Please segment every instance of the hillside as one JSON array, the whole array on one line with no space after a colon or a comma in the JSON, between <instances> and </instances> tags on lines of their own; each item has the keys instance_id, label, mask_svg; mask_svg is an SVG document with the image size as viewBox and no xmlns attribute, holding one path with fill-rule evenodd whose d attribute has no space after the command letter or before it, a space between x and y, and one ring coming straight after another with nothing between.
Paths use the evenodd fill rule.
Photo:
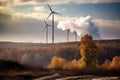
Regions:
<instances>
[{"instance_id":1,"label":"hillside","mask_svg":"<svg viewBox=\"0 0 120 80\"><path fill-rule=\"evenodd\" d=\"M47 75L45 76L53 74L51 71L42 67L33 67L25 65L22 65L16 62L15 62L8 60L0 60L0 80L34 80L32 79L40 77L43 76Z\"/></svg>"},{"instance_id":2,"label":"hillside","mask_svg":"<svg viewBox=\"0 0 120 80\"><path fill-rule=\"evenodd\" d=\"M103 77L103 76L108 76L107 79L109 80L110 79L118 80L120 79L119 75L120 73L119 68L113 69L105 69L100 67L97 69L92 69L92 72L91 69L71 70L66 70L58 69L54 70L46 68L47 65L51 62L51 58L54 56L58 56L70 61L74 59L80 59L81 56L79 52L80 47L79 49L80 42L59 43L52 44L38 43L24 43L6 42L0 42L0 80L24 80L43 79L51 79L49 80L58 79L86 79L101 79L101 77L102 75L103 79L107 77ZM99 53L97 53L98 59L99 64L103 64L103 63L106 59L113 60L111 59L115 56L120 56L120 40L97 40L99 41L95 41L95 42L99 49ZM84 76L87 75L93 75L89 77ZM116 76L117 77L112 77L112 76Z\"/></svg>"},{"instance_id":3,"label":"hillside","mask_svg":"<svg viewBox=\"0 0 120 80\"><path fill-rule=\"evenodd\" d=\"M44 43L32 43L18 42L5 42L1 41L0 44L0 48L26 48L37 47L35 46L40 47L48 47L52 45L53 45L52 43L46 43L48 44ZM100 45L107 45L105 44L109 45L113 45L111 44L115 45L118 44L119 46L120 42L120 39L114 39L112 40L93 40L97 43L100 43ZM70 45L75 46L80 44L80 42L78 41L76 42L64 42L54 43L54 45L55 47L56 45L63 46L72 46Z\"/></svg>"},{"instance_id":4,"label":"hillside","mask_svg":"<svg viewBox=\"0 0 120 80\"><path fill-rule=\"evenodd\" d=\"M0 42L0 59L12 60L15 61L19 62L23 64L36 65L36 66L43 65L48 65L50 62L52 57L54 56L58 56L64 58L69 61L75 59L79 59L80 57L79 48L80 42L73 42L55 43L54 45L50 43L49 44L41 43L23 43L7 42ZM99 64L101 64L107 59L111 60L114 56L120 56L120 41L119 39L117 40L96 40L95 42L98 46L99 50L98 57Z\"/></svg>"},{"instance_id":5,"label":"hillside","mask_svg":"<svg viewBox=\"0 0 120 80\"><path fill-rule=\"evenodd\" d=\"M5 71L14 70L23 71L21 70L26 70L26 68L18 63L17 62L13 62L8 60L0 60L0 71Z\"/></svg>"}]
</instances>

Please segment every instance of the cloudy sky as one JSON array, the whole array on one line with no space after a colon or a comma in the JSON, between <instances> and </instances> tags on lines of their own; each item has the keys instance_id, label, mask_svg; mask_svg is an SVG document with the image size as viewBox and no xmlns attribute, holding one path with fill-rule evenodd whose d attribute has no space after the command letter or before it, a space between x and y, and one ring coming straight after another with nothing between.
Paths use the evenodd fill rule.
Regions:
<instances>
[{"instance_id":1,"label":"cloudy sky","mask_svg":"<svg viewBox=\"0 0 120 80\"><path fill-rule=\"evenodd\" d=\"M74 34L71 32L76 31L78 35L78 41L80 40L80 36L86 33L93 35L94 39L120 39L120 0L0 0L0 41L4 41L23 42L40 42L44 43L45 41L45 31L43 30L45 26L43 19L44 18L45 18L49 15L50 11L47 5L47 3L50 5L53 10L59 13L61 13L61 15L55 15L55 42L65 42L66 40L66 29L70 29L70 41L74 41ZM51 42L51 29L49 26L49 42ZM51 17L48 17L50 18L46 21L50 24L51 24Z\"/></svg>"}]
</instances>

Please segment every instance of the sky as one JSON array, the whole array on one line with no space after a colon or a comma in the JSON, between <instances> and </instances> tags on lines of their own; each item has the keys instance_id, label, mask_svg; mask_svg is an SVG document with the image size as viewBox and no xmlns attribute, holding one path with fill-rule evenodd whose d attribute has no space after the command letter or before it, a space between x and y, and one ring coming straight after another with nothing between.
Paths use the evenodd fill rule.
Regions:
<instances>
[{"instance_id":1,"label":"sky","mask_svg":"<svg viewBox=\"0 0 120 80\"><path fill-rule=\"evenodd\" d=\"M70 29L70 41L74 41L75 39L73 32L76 31L78 36L76 40L80 41L80 37L85 34L90 34L92 35L94 39L120 39L120 0L0 0L0 41L4 41L21 42L30 42L45 43L46 39L45 38L45 31L44 29L45 25L43 19L47 17L50 13L50 11L47 5L47 2L53 10L61 14L59 15L55 14L55 42L66 42L66 30L69 29ZM51 31L51 27L49 27L49 43L51 43L51 37L52 39ZM51 21L52 17L50 16L46 21L48 22L47 23L51 25Z\"/></svg>"}]
</instances>

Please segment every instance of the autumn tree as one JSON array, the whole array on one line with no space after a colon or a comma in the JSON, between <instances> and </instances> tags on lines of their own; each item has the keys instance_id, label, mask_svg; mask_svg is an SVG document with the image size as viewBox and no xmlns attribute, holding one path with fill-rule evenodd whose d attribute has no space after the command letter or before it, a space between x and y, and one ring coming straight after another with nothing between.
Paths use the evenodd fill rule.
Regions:
<instances>
[{"instance_id":1,"label":"autumn tree","mask_svg":"<svg viewBox=\"0 0 120 80\"><path fill-rule=\"evenodd\" d=\"M110 65L111 63L107 58L104 63L102 65L103 68L108 69L110 68Z\"/></svg>"},{"instance_id":2,"label":"autumn tree","mask_svg":"<svg viewBox=\"0 0 120 80\"><path fill-rule=\"evenodd\" d=\"M85 68L92 67L94 66L95 68L97 64L97 55L98 49L93 40L92 36L87 34L85 35L81 38L80 52L81 56L82 56L81 58L82 64L80 65L84 68L87 67Z\"/></svg>"},{"instance_id":3,"label":"autumn tree","mask_svg":"<svg viewBox=\"0 0 120 80\"><path fill-rule=\"evenodd\" d=\"M114 56L111 62L111 66L110 64L111 68L120 68L120 57L119 56L115 56L115 58Z\"/></svg>"},{"instance_id":4,"label":"autumn tree","mask_svg":"<svg viewBox=\"0 0 120 80\"><path fill-rule=\"evenodd\" d=\"M62 69L65 64L66 64L66 60L62 58L55 56L54 56L51 61L49 65L47 66L51 69Z\"/></svg>"},{"instance_id":5,"label":"autumn tree","mask_svg":"<svg viewBox=\"0 0 120 80\"><path fill-rule=\"evenodd\" d=\"M107 59L105 61L102 65L103 68L112 69L119 69L120 67L120 56L117 56L113 57L113 58L111 62Z\"/></svg>"}]
</instances>

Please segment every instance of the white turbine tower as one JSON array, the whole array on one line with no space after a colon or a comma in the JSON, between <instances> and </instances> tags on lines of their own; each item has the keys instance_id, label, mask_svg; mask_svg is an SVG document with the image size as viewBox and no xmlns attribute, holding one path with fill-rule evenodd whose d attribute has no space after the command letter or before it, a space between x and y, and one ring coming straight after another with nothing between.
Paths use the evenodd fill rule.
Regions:
<instances>
[{"instance_id":1,"label":"white turbine tower","mask_svg":"<svg viewBox=\"0 0 120 80\"><path fill-rule=\"evenodd\" d=\"M67 42L69 42L69 39L70 29L67 29Z\"/></svg>"},{"instance_id":2,"label":"white turbine tower","mask_svg":"<svg viewBox=\"0 0 120 80\"><path fill-rule=\"evenodd\" d=\"M52 43L54 43L54 14L61 14L59 13L58 13L52 10L50 6L48 5L50 4L47 4L51 12L50 13L48 17L47 16L47 20L52 14Z\"/></svg>"},{"instance_id":3,"label":"white turbine tower","mask_svg":"<svg viewBox=\"0 0 120 80\"><path fill-rule=\"evenodd\" d=\"M75 36L75 41L77 41L77 32L75 30L73 33Z\"/></svg>"},{"instance_id":4,"label":"white turbine tower","mask_svg":"<svg viewBox=\"0 0 120 80\"><path fill-rule=\"evenodd\" d=\"M44 21L45 25L44 30L46 30L46 43L48 43L48 27L52 26L48 24L44 18Z\"/></svg>"}]
</instances>

